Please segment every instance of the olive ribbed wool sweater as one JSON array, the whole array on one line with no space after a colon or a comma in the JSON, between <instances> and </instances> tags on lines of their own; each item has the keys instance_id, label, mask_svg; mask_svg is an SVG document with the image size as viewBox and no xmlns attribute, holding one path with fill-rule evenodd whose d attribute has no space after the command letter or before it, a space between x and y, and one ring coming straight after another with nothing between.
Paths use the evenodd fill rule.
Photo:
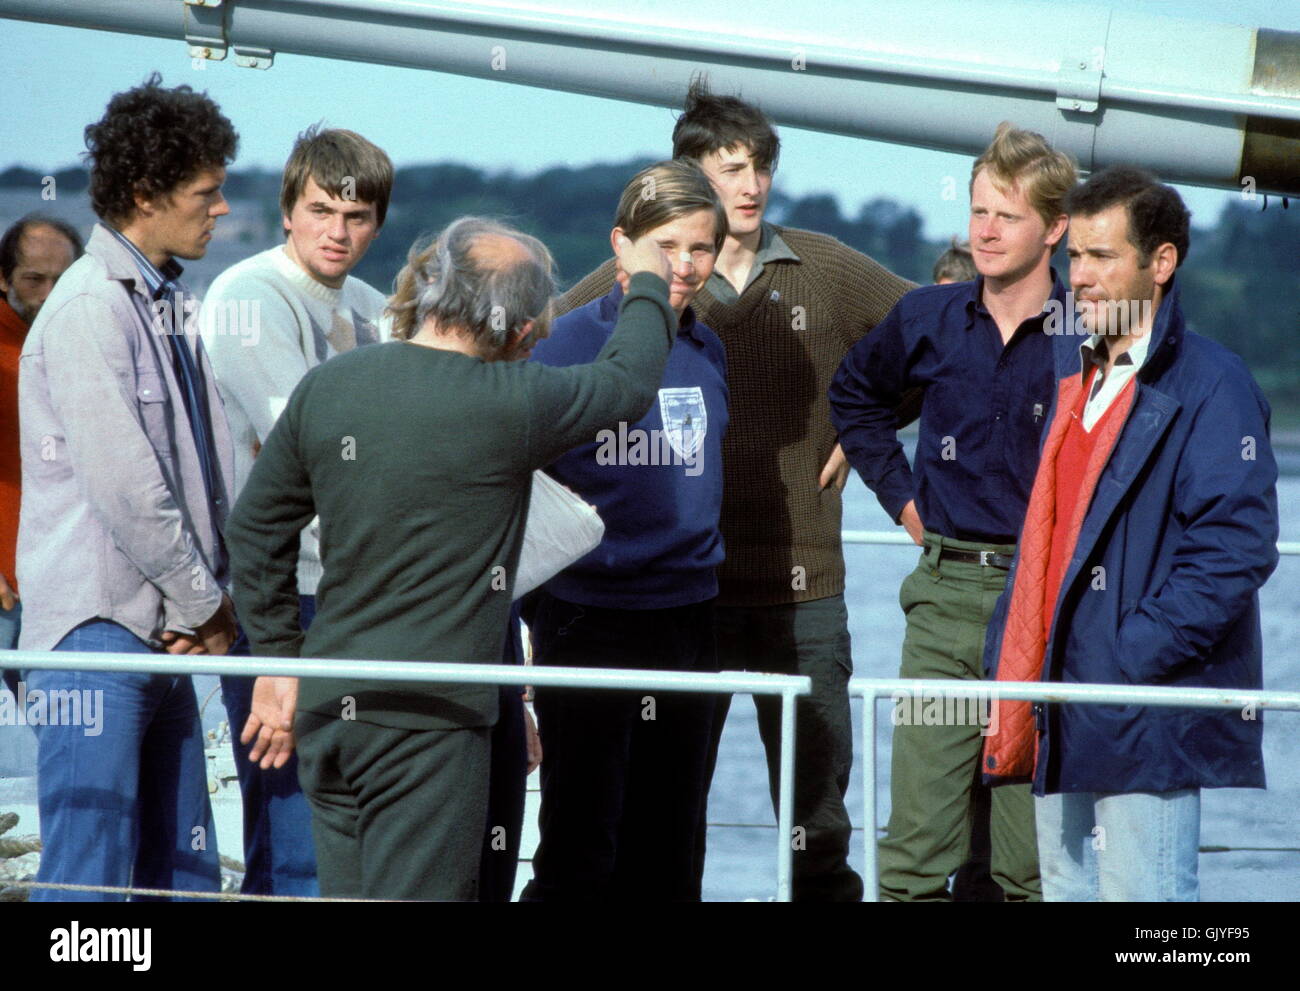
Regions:
<instances>
[{"instance_id":1,"label":"olive ribbed wool sweater","mask_svg":"<svg viewBox=\"0 0 1300 991\"><path fill-rule=\"evenodd\" d=\"M724 484L721 524L727 558L718 569L719 604L757 606L813 600L841 593L844 588L840 494L832 488L818 492L818 477L837 441L826 393L845 353L881 320L900 297L915 286L832 237L797 229L774 227L800 260L772 260L733 305L722 304L704 286L692 304L698 319L716 332L726 348L731 422L723 442ZM615 279L612 259L568 290L560 308L563 313L607 294Z\"/></svg>"}]
</instances>

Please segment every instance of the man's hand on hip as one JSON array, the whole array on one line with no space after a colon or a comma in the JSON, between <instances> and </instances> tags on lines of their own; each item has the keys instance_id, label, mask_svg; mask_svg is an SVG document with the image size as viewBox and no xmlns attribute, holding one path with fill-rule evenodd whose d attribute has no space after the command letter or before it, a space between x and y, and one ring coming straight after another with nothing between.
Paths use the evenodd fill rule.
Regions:
<instances>
[{"instance_id":1,"label":"man's hand on hip","mask_svg":"<svg viewBox=\"0 0 1300 991\"><path fill-rule=\"evenodd\" d=\"M923 525L916 508L914 500L910 500L903 509L900 515L900 522L917 546L923 546Z\"/></svg>"},{"instance_id":2,"label":"man's hand on hip","mask_svg":"<svg viewBox=\"0 0 1300 991\"><path fill-rule=\"evenodd\" d=\"M221 655L227 654L238 635L235 613L233 603L228 594L223 593L221 603L215 613L196 630L196 637L205 649L207 653Z\"/></svg>"},{"instance_id":3,"label":"man's hand on hip","mask_svg":"<svg viewBox=\"0 0 1300 991\"><path fill-rule=\"evenodd\" d=\"M836 491L843 491L849 472L849 466L841 446L837 443L819 476L819 490L824 490L833 483Z\"/></svg>"},{"instance_id":4,"label":"man's hand on hip","mask_svg":"<svg viewBox=\"0 0 1300 991\"><path fill-rule=\"evenodd\" d=\"M12 610L18 600L18 596L12 589L4 575L0 572L0 607L7 611Z\"/></svg>"}]
</instances>

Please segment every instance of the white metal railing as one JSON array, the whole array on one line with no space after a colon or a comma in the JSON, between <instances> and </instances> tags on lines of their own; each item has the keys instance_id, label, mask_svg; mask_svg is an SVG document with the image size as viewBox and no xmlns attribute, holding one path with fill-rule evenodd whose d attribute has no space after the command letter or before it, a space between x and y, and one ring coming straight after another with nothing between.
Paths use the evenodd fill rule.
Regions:
<instances>
[{"instance_id":1,"label":"white metal railing","mask_svg":"<svg viewBox=\"0 0 1300 991\"><path fill-rule=\"evenodd\" d=\"M943 698L1004 699L1092 704L1134 704L1218 708L1241 708L1249 705L1280 710L1300 710L1300 692L1232 691L1204 688L1176 688L1152 686L1127 686L985 681L882 679L854 677L849 682L849 694L865 698L863 709L864 839L864 884L868 900L878 897L876 770L875 736L876 728L875 703L885 697L926 695ZM843 543L917 546L907 533L899 529L883 531L842 530ZM1300 541L1279 541L1277 547L1280 555L1300 555Z\"/></svg>"},{"instance_id":2,"label":"white metal railing","mask_svg":"<svg viewBox=\"0 0 1300 991\"><path fill-rule=\"evenodd\" d=\"M842 541L846 544L868 544L917 546L907 533L900 529L886 531L842 530ZM1278 541L1277 548L1280 555L1300 555L1300 541Z\"/></svg>"},{"instance_id":3,"label":"white metal railing","mask_svg":"<svg viewBox=\"0 0 1300 991\"><path fill-rule=\"evenodd\" d=\"M782 717L778 813L777 901L791 900L793 789L796 697L811 693L810 677L742 672L686 673L645 670L361 660L211 656L153 654L18 650L3 652L4 666L12 669L101 670L163 674L318 677L437 682L633 690L781 695Z\"/></svg>"},{"instance_id":4,"label":"white metal railing","mask_svg":"<svg viewBox=\"0 0 1300 991\"><path fill-rule=\"evenodd\" d=\"M854 677L849 682L849 694L864 697L863 718L864 883L868 900L878 898L876 771L875 745L876 725L876 704L881 698L918 697L929 699L1020 700L1059 703L1141 705L1180 707L1300 711L1300 692L1292 692L1156 686L1072 684L1048 682L1004 682L946 679L878 679Z\"/></svg>"},{"instance_id":5,"label":"white metal railing","mask_svg":"<svg viewBox=\"0 0 1300 991\"><path fill-rule=\"evenodd\" d=\"M792 857L795 697L811 693L808 677L735 672L708 674L655 671L411 662L188 656L182 664L172 655L13 651L4 653L5 666L73 670L105 669L157 673L256 675L276 674L303 677L353 677L378 680L400 680L714 693L770 694L783 696L777 835L778 849L778 901L790 901ZM875 704L881 697L923 693L948 697L999 698L1039 701L1235 708L1251 705L1280 710L1300 710L1300 693L1041 683L996 683L979 681L879 679L853 677L849 684L849 695L865 697L863 730L865 883L869 899L878 888L875 729ZM843 530L844 544L916 546L905 531ZM1281 555L1300 555L1300 541L1280 541L1277 546Z\"/></svg>"}]
</instances>

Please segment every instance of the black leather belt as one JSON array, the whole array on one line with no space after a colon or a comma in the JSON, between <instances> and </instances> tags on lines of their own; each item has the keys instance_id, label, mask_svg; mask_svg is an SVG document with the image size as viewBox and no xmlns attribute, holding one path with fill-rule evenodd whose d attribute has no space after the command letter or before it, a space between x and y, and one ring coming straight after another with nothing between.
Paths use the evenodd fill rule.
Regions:
<instances>
[{"instance_id":1,"label":"black leather belt","mask_svg":"<svg viewBox=\"0 0 1300 991\"><path fill-rule=\"evenodd\" d=\"M991 566L1006 570L1011 567L1014 558L1010 556L991 551L970 551L943 547L940 553L940 561L947 560L983 566Z\"/></svg>"}]
</instances>

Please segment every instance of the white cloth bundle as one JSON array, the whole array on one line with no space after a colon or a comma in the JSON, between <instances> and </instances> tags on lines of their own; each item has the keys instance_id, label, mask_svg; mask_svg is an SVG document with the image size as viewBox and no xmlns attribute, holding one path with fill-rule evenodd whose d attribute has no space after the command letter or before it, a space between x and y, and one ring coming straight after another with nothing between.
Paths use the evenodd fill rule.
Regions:
<instances>
[{"instance_id":1,"label":"white cloth bundle","mask_svg":"<svg viewBox=\"0 0 1300 991\"><path fill-rule=\"evenodd\" d=\"M520 598L596 548L602 540L605 528L594 507L542 471L534 471L530 506L513 594L515 599Z\"/></svg>"}]
</instances>

